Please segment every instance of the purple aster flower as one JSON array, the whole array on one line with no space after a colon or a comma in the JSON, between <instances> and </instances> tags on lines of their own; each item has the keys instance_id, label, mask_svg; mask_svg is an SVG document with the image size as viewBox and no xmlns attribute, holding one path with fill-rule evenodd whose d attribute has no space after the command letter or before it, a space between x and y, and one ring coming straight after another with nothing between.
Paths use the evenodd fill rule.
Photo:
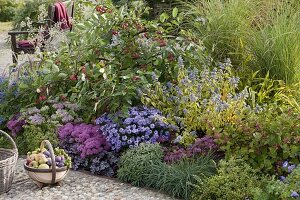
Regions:
<instances>
[{"instance_id":1,"label":"purple aster flower","mask_svg":"<svg viewBox=\"0 0 300 200\"><path fill-rule=\"evenodd\" d=\"M37 125L43 124L41 123L45 122L45 118L41 115L38 113L36 115L35 113L32 117L31 115L28 119L31 121L28 121L32 124Z\"/></svg>"},{"instance_id":2,"label":"purple aster flower","mask_svg":"<svg viewBox=\"0 0 300 200\"><path fill-rule=\"evenodd\" d=\"M294 190L291 194L291 197L299 197L300 195L295 191Z\"/></svg>"},{"instance_id":3,"label":"purple aster flower","mask_svg":"<svg viewBox=\"0 0 300 200\"><path fill-rule=\"evenodd\" d=\"M65 106L61 103L57 103L55 104L54 104L51 106L57 110L58 109L63 109L64 107Z\"/></svg>"}]
</instances>

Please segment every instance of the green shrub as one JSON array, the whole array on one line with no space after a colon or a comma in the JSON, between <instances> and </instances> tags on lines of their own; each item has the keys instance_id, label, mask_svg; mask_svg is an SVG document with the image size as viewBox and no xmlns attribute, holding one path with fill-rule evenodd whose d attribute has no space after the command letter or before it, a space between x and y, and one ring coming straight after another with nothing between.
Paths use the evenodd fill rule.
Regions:
<instances>
[{"instance_id":1,"label":"green shrub","mask_svg":"<svg viewBox=\"0 0 300 200\"><path fill-rule=\"evenodd\" d=\"M252 167L261 169L262 171L274 172L274 166L277 161L289 160L294 163L299 163L300 147L299 149L300 142L299 138L300 130L299 125L300 115L298 111L292 108L283 106L279 107L276 105L270 106L263 111L256 114L246 115L234 124L228 124L223 130L221 134L222 135L220 140L223 144L221 148L225 151L226 158L229 158L234 155L238 157L243 157L247 163L249 163Z\"/></svg>"},{"instance_id":2,"label":"green shrub","mask_svg":"<svg viewBox=\"0 0 300 200\"><path fill-rule=\"evenodd\" d=\"M191 62L200 63L204 60L201 56L203 56L202 47L192 42L187 38L177 37L179 38L169 37L168 32L160 22L156 21L148 21L141 19L141 15L148 11L140 7L124 7L117 9L108 3L104 6L97 2L97 6L93 5L92 10L91 17L79 23L74 23L74 30L70 33L68 37L72 43L72 50L68 44L63 44L57 54L46 54L41 63L41 70L45 75L41 77L37 77L32 85L36 84L43 87L47 87L52 86L49 90L49 95L56 96L64 96L72 101L76 101L80 106L84 106L86 111L90 115L96 115L107 111L114 112L120 110L125 110L134 104L140 103L140 99L137 93L139 89L147 85L151 85L154 79L158 79L161 81L171 80L177 76L178 66L177 60L180 56L184 57L187 64ZM36 86L30 86L27 83L25 92L24 88L20 89L20 99L27 99L23 96L32 96L36 95ZM176 21L175 13L171 18ZM85 53L82 52L84 48ZM60 84L64 82L67 84Z\"/></svg>"},{"instance_id":3,"label":"green shrub","mask_svg":"<svg viewBox=\"0 0 300 200\"><path fill-rule=\"evenodd\" d=\"M241 160L236 160L232 158L228 161L220 161L220 165L217 171L217 175L212 176L205 180L198 180L198 183L194 186L197 188L191 198L195 200L201 199L206 200L222 200L220 199L229 200L236 200L253 199L254 191L259 191L264 182L260 180L260 178L252 168L247 164Z\"/></svg>"},{"instance_id":4,"label":"green shrub","mask_svg":"<svg viewBox=\"0 0 300 200\"><path fill-rule=\"evenodd\" d=\"M163 152L161 148L158 144L142 144L138 147L127 151L121 156L120 163L120 167L117 173L118 178L123 181L132 183L133 185L138 186L143 186L148 185L145 179L146 176L150 174L151 170L151 167L153 163L158 163L160 164L163 157Z\"/></svg>"},{"instance_id":5,"label":"green shrub","mask_svg":"<svg viewBox=\"0 0 300 200\"><path fill-rule=\"evenodd\" d=\"M279 180L274 177L271 178L273 179L266 179L265 183L261 189L257 189L253 191L254 197L253 199L258 200L268 200L279 199L277 200L299 199L300 189L300 165L298 165L295 169L291 170L293 171L285 177L281 176L280 180Z\"/></svg>"},{"instance_id":6,"label":"green shrub","mask_svg":"<svg viewBox=\"0 0 300 200\"><path fill-rule=\"evenodd\" d=\"M14 0L0 0L0 22L4 22L11 21L15 15L16 13L16 9L18 5L16 1Z\"/></svg>"},{"instance_id":7,"label":"green shrub","mask_svg":"<svg viewBox=\"0 0 300 200\"><path fill-rule=\"evenodd\" d=\"M44 125L44 127L33 125L26 125L23 127L24 131L20 136L16 137L16 142L18 145L18 149L19 153L23 155L27 154L27 152L32 151L39 147L42 141L45 140L49 140L50 142L54 147L58 145L58 139L56 127L54 124L47 124L49 125Z\"/></svg>"}]
</instances>

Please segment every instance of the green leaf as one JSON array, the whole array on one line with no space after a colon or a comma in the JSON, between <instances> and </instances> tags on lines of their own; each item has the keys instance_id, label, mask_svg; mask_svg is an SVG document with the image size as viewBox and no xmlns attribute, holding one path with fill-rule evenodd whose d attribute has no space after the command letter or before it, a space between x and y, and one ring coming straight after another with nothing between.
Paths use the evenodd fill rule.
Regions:
<instances>
[{"instance_id":1,"label":"green leaf","mask_svg":"<svg viewBox=\"0 0 300 200\"><path fill-rule=\"evenodd\" d=\"M78 28L80 30L85 30L86 28L84 24L80 23L78 24L76 24L76 28Z\"/></svg>"},{"instance_id":2,"label":"green leaf","mask_svg":"<svg viewBox=\"0 0 300 200\"><path fill-rule=\"evenodd\" d=\"M60 71L58 66L54 64L53 63L52 68L54 72L59 72Z\"/></svg>"},{"instance_id":3,"label":"green leaf","mask_svg":"<svg viewBox=\"0 0 300 200\"><path fill-rule=\"evenodd\" d=\"M178 8L175 7L172 12L173 19L174 18L176 18L178 14Z\"/></svg>"},{"instance_id":4,"label":"green leaf","mask_svg":"<svg viewBox=\"0 0 300 200\"><path fill-rule=\"evenodd\" d=\"M66 78L67 76L67 74L63 73L59 73L58 77L62 78Z\"/></svg>"},{"instance_id":5,"label":"green leaf","mask_svg":"<svg viewBox=\"0 0 300 200\"><path fill-rule=\"evenodd\" d=\"M168 14L166 13L162 13L160 16L160 20L161 22L165 22L165 20L169 18Z\"/></svg>"}]
</instances>

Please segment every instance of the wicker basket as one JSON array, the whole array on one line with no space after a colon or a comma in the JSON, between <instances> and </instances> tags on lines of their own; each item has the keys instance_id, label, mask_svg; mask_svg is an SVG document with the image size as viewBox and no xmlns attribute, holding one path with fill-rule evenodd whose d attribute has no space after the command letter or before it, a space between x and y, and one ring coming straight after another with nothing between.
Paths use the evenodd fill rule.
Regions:
<instances>
[{"instance_id":1,"label":"wicker basket","mask_svg":"<svg viewBox=\"0 0 300 200\"><path fill-rule=\"evenodd\" d=\"M56 184L56 183L60 184L60 183L67 174L69 172L69 168L67 167L56 168L55 158L54 151L51 144L48 140L44 140L41 144L40 149L44 149L45 143L50 153L50 157L52 161L52 168L48 169L39 169L30 167L26 165L26 161L24 164L24 168L27 172L28 174L40 188L47 184Z\"/></svg>"},{"instance_id":2,"label":"wicker basket","mask_svg":"<svg viewBox=\"0 0 300 200\"><path fill-rule=\"evenodd\" d=\"M17 162L18 156L18 151L16 145L14 141L8 134L1 130L0 129L0 134L2 134L12 143L13 147L13 149L8 149L0 148L0 194L4 193L10 190L15 172L15 167Z\"/></svg>"}]
</instances>

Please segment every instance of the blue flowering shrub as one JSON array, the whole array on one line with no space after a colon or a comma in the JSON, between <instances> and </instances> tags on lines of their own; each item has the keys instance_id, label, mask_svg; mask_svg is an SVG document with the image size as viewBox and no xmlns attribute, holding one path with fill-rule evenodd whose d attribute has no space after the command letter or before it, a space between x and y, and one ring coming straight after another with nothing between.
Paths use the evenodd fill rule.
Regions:
<instances>
[{"instance_id":1,"label":"blue flowering shrub","mask_svg":"<svg viewBox=\"0 0 300 200\"><path fill-rule=\"evenodd\" d=\"M239 78L234 76L231 70L231 65L230 60L226 60L226 62L218 64L218 67L214 67L212 70L205 65L200 71L196 68L184 68L184 59L178 60L179 70L179 74L175 83L168 82L166 83L155 82L155 87L149 88L142 93L142 101L144 104L153 106L161 110L166 116L170 123L178 125L181 129L180 140L179 142L188 145L194 142L198 132L198 134L211 134L217 132L221 132L223 128L228 124L233 124L247 113L250 108L247 104L246 101L249 96L247 89L238 92L237 89L239 82ZM221 137L217 133L216 138Z\"/></svg>"},{"instance_id":2,"label":"blue flowering shrub","mask_svg":"<svg viewBox=\"0 0 300 200\"><path fill-rule=\"evenodd\" d=\"M140 107L132 107L128 109L127 118L122 115L111 116L107 114L104 114L96 120L96 124L101 125L101 129L105 135L107 140L111 145L113 152L119 152L125 149L137 147L141 143L149 143L153 144L159 142L165 142L170 140L172 128L168 124L164 122L164 118L159 110L144 106Z\"/></svg>"},{"instance_id":3,"label":"blue flowering shrub","mask_svg":"<svg viewBox=\"0 0 300 200\"><path fill-rule=\"evenodd\" d=\"M85 169L90 171L94 174L106 175L111 177L115 175L119 158L118 154L111 151L111 146L106 140L105 136L99 128L101 127L90 124L81 123L79 124L68 123L61 127L60 126L58 133L60 142L60 146L71 156L73 165L73 169Z\"/></svg>"},{"instance_id":4,"label":"blue flowering shrub","mask_svg":"<svg viewBox=\"0 0 300 200\"><path fill-rule=\"evenodd\" d=\"M175 83L165 83L156 82L156 86L145 91L142 95L142 100L144 104L154 106L159 109L166 115L167 121L180 127L179 133L177 137L173 142L178 142L187 146L193 143L196 137L207 135L213 136L224 152L227 159L233 156L241 157L253 167L268 172L274 173L274 166L276 162L288 159L295 163L299 163L300 146L299 133L300 117L297 108L287 105L281 104L279 108L276 103L270 103L262 106L256 104L254 96L248 91L247 87L242 89L238 89L239 79L232 74L230 62L221 63L216 67L211 69L204 67L199 73L197 69L187 69L183 67L185 62L181 61L178 79Z\"/></svg>"}]
</instances>

